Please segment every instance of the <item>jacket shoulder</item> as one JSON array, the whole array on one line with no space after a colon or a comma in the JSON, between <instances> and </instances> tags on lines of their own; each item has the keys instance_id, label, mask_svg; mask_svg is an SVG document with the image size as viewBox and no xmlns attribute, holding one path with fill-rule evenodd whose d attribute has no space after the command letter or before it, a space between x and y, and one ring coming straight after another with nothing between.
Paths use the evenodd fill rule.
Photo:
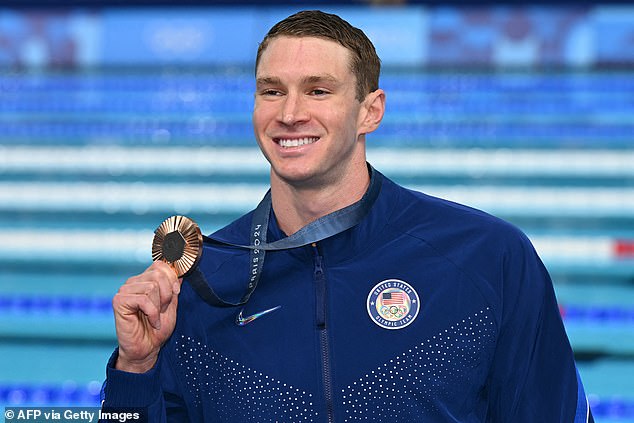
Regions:
<instances>
[{"instance_id":1,"label":"jacket shoulder","mask_svg":"<svg viewBox=\"0 0 634 423\"><path fill-rule=\"evenodd\" d=\"M420 237L433 245L448 242L460 241L469 245L487 242L492 242L499 248L514 248L530 242L524 233L517 227L509 222L484 211L462 204L402 187L402 192L400 196L400 207L396 208L398 216L394 221L403 223L401 230L413 236Z\"/></svg>"}]
</instances>

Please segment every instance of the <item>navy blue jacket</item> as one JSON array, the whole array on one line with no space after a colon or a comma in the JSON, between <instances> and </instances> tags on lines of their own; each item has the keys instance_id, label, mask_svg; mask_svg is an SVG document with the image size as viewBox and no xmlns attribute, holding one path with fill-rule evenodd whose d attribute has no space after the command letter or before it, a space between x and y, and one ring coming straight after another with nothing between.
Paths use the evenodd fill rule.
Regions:
<instances>
[{"instance_id":1,"label":"navy blue jacket","mask_svg":"<svg viewBox=\"0 0 634 423\"><path fill-rule=\"evenodd\" d=\"M483 212L406 189L377 173L383 181L380 195L364 220L355 227L313 245L268 253L259 286L242 311L243 317L281 306L240 327L235 321L241 309L213 307L202 301L188 283L182 284L176 329L162 349L156 367L142 375L129 374L113 369L116 351L107 368L104 407L148 407L150 421L263 422L389 422L586 422L589 411L548 273L527 238L515 227ZM249 252L244 249L207 244L199 267L222 298L239 301L249 277ZM219 236L249 245L250 213L220 231ZM283 237L272 216L268 234L269 242Z\"/></svg>"}]
</instances>

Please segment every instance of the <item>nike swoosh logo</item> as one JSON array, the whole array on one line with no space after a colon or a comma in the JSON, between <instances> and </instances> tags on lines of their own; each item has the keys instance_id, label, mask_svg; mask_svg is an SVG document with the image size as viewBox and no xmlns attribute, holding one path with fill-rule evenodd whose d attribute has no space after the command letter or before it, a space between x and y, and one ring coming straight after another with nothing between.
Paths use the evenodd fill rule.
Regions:
<instances>
[{"instance_id":1,"label":"nike swoosh logo","mask_svg":"<svg viewBox=\"0 0 634 423\"><path fill-rule=\"evenodd\" d=\"M243 316L244 307L236 318L235 323L239 326L244 326L258 318L264 315L272 312L282 307L281 305L251 315L244 317Z\"/></svg>"}]
</instances>

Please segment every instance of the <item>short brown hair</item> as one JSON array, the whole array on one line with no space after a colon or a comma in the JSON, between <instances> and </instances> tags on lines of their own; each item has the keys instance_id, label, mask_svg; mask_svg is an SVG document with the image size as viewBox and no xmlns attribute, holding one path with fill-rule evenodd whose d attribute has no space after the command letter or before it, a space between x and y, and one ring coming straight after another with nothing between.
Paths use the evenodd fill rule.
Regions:
<instances>
[{"instance_id":1,"label":"short brown hair","mask_svg":"<svg viewBox=\"0 0 634 423\"><path fill-rule=\"evenodd\" d=\"M381 63L374 46L363 31L351 25L337 15L331 14L316 10L297 12L274 25L265 36L258 48L255 67L256 72L262 54L272 39L278 36L307 37L318 37L335 41L347 48L352 53L351 70L357 80L356 97L359 101L363 101L368 93L372 92L379 88L379 77Z\"/></svg>"}]
</instances>

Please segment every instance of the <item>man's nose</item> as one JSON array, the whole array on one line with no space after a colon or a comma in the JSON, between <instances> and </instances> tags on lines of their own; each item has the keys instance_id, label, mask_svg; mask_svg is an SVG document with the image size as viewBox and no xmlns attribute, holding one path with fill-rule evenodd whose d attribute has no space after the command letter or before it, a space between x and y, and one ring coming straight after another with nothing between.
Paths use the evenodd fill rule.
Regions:
<instances>
[{"instance_id":1,"label":"man's nose","mask_svg":"<svg viewBox=\"0 0 634 423\"><path fill-rule=\"evenodd\" d=\"M286 95L281 112L281 121L286 125L291 125L308 120L309 116L305 101L301 95L301 94L290 93Z\"/></svg>"}]
</instances>

